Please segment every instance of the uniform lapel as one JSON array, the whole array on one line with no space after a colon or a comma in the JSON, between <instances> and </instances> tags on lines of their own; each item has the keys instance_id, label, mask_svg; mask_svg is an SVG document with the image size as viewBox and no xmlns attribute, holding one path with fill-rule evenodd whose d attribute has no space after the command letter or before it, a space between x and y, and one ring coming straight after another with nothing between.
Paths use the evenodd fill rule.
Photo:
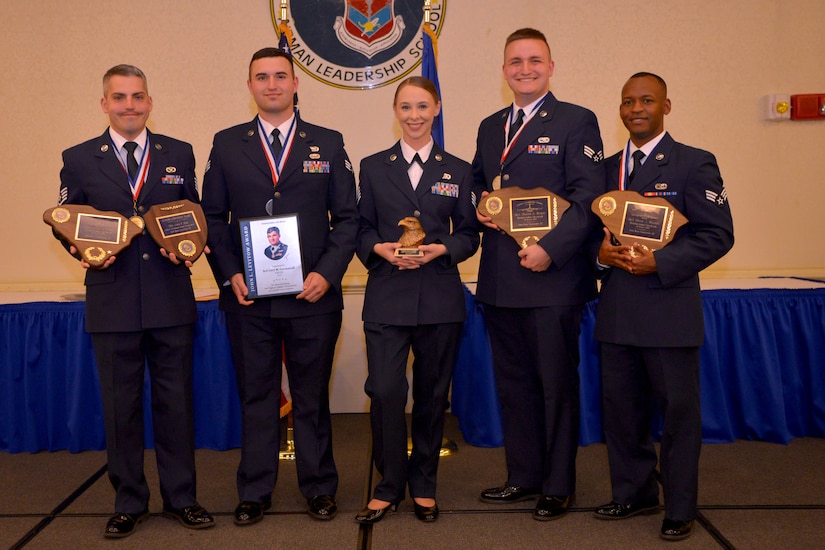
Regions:
<instances>
[{"instance_id":1,"label":"uniform lapel","mask_svg":"<svg viewBox=\"0 0 825 550\"><path fill-rule=\"evenodd\" d=\"M505 129L509 120L510 107L502 111L494 127L495 139L488 140L491 146L495 148L497 154L500 156L506 146L506 136Z\"/></svg>"},{"instance_id":2,"label":"uniform lapel","mask_svg":"<svg viewBox=\"0 0 825 550\"><path fill-rule=\"evenodd\" d=\"M443 151L438 145L434 143L430 156L426 163L420 180L415 192L416 196L420 199L427 195L431 190L432 184L440 179L442 165L444 162L443 155Z\"/></svg>"},{"instance_id":3,"label":"uniform lapel","mask_svg":"<svg viewBox=\"0 0 825 550\"><path fill-rule=\"evenodd\" d=\"M99 143L96 149L95 156L99 159L101 172L123 190L131 195L131 191L128 180L128 175L119 160L113 143L107 129L99 139Z\"/></svg>"},{"instance_id":4,"label":"uniform lapel","mask_svg":"<svg viewBox=\"0 0 825 550\"><path fill-rule=\"evenodd\" d=\"M673 140L667 133L663 138L651 152L649 158L644 162L635 176L629 189L636 191L642 194L647 190L655 190L655 184L661 181L662 168L669 163L669 159L673 144Z\"/></svg>"},{"instance_id":5,"label":"uniform lapel","mask_svg":"<svg viewBox=\"0 0 825 550\"><path fill-rule=\"evenodd\" d=\"M397 142L394 147L390 150L385 160L385 164L387 167L387 173L390 184L394 186L418 208L418 199L410 181L408 174L408 165L404 157L401 149L400 142ZM425 176L422 173L422 182Z\"/></svg>"},{"instance_id":6,"label":"uniform lapel","mask_svg":"<svg viewBox=\"0 0 825 550\"><path fill-rule=\"evenodd\" d=\"M242 149L244 153L254 165L271 179L272 174L259 134L259 125L256 116L244 129L242 139Z\"/></svg>"}]
</instances>

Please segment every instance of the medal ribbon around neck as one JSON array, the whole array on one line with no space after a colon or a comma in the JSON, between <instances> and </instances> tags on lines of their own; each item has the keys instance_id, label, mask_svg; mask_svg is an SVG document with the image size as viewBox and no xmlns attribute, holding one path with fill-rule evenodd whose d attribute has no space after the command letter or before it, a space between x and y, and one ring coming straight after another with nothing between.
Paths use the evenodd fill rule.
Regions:
<instances>
[{"instance_id":1,"label":"medal ribbon around neck","mask_svg":"<svg viewBox=\"0 0 825 550\"><path fill-rule=\"evenodd\" d=\"M283 146L277 158L273 157L272 149L268 140L268 137L264 130L260 117L258 119L259 133L263 149L270 167L273 182L273 186L277 186L281 172L291 149L293 139L293 132L297 116L293 116L293 118L285 138Z\"/></svg>"},{"instance_id":2,"label":"medal ribbon around neck","mask_svg":"<svg viewBox=\"0 0 825 550\"><path fill-rule=\"evenodd\" d=\"M528 121L536 110L543 105L550 93L549 91L539 102L538 101L528 115L526 115L523 123L516 133L505 146L504 150L503 150L500 163L503 169L504 162L508 156L511 149L518 139L520 135L527 125ZM514 109L511 107L508 117L508 124L504 127L505 143L507 139L507 133L512 123Z\"/></svg>"},{"instance_id":3,"label":"medal ribbon around neck","mask_svg":"<svg viewBox=\"0 0 825 550\"><path fill-rule=\"evenodd\" d=\"M139 195L146 178L150 161L150 156L148 134L147 136L142 151L141 157L135 179L133 179L129 176L127 167L121 163L130 185L133 196L133 200L136 201ZM118 150L113 141L112 141L113 150ZM127 154L130 154L127 150Z\"/></svg>"},{"instance_id":4,"label":"medal ribbon around neck","mask_svg":"<svg viewBox=\"0 0 825 550\"><path fill-rule=\"evenodd\" d=\"M630 149L630 142L629 139L625 148L622 153L621 161L619 169L619 190L626 191L626 183L629 177L630 169L629 163L631 158L632 158L629 151Z\"/></svg>"}]
</instances>

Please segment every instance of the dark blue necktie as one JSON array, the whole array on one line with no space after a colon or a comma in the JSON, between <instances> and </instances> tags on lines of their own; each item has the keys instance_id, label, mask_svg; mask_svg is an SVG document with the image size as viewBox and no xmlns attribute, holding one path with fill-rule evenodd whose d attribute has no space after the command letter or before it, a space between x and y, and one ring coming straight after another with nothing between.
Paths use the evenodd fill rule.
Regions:
<instances>
[{"instance_id":1,"label":"dark blue necktie","mask_svg":"<svg viewBox=\"0 0 825 550\"><path fill-rule=\"evenodd\" d=\"M516 120L511 124L508 134L508 144L510 143L519 130L523 123L524 116L524 112L522 109L518 109Z\"/></svg>"},{"instance_id":2,"label":"dark blue necktie","mask_svg":"<svg viewBox=\"0 0 825 550\"><path fill-rule=\"evenodd\" d=\"M636 150L632 155L633 161L633 167L628 177L628 185L632 182L634 177L638 170L641 166L642 159L646 156L645 153L640 150Z\"/></svg>"},{"instance_id":3,"label":"dark blue necktie","mask_svg":"<svg viewBox=\"0 0 825 550\"><path fill-rule=\"evenodd\" d=\"M127 171L130 179L134 180L137 174L138 168L138 163L135 157L135 152L138 144L130 141L125 143L123 147L127 150Z\"/></svg>"},{"instance_id":4,"label":"dark blue necktie","mask_svg":"<svg viewBox=\"0 0 825 550\"><path fill-rule=\"evenodd\" d=\"M272 138L271 147L274 159L277 162L282 149L282 145L280 141L279 135L279 131L277 128L272 131L271 136Z\"/></svg>"}]
</instances>

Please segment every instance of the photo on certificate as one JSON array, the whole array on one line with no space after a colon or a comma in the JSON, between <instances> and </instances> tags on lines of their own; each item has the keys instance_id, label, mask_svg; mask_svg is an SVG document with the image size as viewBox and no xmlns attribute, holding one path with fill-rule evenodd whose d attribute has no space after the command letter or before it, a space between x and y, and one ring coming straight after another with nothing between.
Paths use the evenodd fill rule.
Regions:
<instances>
[{"instance_id":1,"label":"photo on certificate","mask_svg":"<svg viewBox=\"0 0 825 550\"><path fill-rule=\"evenodd\" d=\"M303 289L304 276L302 267L301 250L297 213L279 216L243 219L239 220L245 279L248 290L248 299L300 293Z\"/></svg>"}]
</instances>

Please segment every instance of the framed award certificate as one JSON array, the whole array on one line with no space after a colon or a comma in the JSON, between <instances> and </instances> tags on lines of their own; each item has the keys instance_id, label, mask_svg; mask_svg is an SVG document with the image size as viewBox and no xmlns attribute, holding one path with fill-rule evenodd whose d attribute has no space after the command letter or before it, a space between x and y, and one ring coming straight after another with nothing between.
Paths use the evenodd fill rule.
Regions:
<instances>
[{"instance_id":1,"label":"framed award certificate","mask_svg":"<svg viewBox=\"0 0 825 550\"><path fill-rule=\"evenodd\" d=\"M262 298L281 295L297 294L303 291L304 275L303 271L299 230L297 213L270 217L239 219L245 279L248 290L248 299Z\"/></svg>"}]
</instances>

